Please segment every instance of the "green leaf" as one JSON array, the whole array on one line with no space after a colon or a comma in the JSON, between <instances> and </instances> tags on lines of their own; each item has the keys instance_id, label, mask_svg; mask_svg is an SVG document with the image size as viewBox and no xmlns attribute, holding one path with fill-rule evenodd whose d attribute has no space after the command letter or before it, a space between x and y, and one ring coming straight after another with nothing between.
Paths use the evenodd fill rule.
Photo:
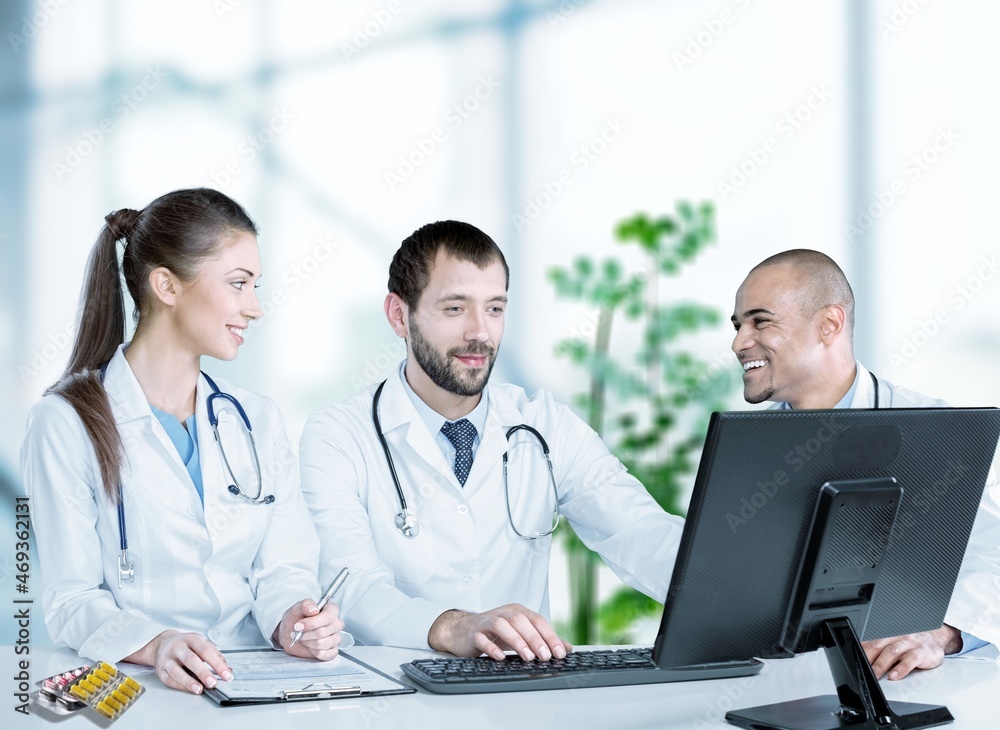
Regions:
<instances>
[{"instance_id":1,"label":"green leaf","mask_svg":"<svg viewBox=\"0 0 1000 730\"><path fill-rule=\"evenodd\" d=\"M607 432L606 442L630 472L639 479L659 504L671 512L683 514L682 496L690 488L711 410L719 408L738 379L735 368L712 367L682 348L683 337L717 325L724 319L718 311L695 302L669 299L673 287L659 285L664 301L650 308L646 301L649 277L675 277L716 239L715 208L711 202L676 202L675 212L653 216L641 211L620 220L612 231L619 244L634 244L653 261L632 272L617 257L598 260L581 255L567 268L552 268L547 274L557 294L597 307L602 326L609 325L616 313L621 313L612 338L599 348L594 337L566 339L556 345L556 355L587 376L588 384L570 400L582 417ZM580 606L591 605L595 583L590 566L596 559L570 530L560 527L559 534L578 567L570 570L571 594ZM607 640L628 634L629 615L645 609L644 598L628 597L628 589L601 607L600 620L600 636ZM595 643L594 627L581 626L586 613L573 604L573 633Z\"/></svg>"}]
</instances>

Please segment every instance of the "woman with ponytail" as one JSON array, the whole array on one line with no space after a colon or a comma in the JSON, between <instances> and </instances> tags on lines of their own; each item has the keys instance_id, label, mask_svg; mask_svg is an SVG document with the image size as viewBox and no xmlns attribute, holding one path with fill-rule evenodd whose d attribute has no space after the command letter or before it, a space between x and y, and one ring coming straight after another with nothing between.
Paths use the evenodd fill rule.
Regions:
<instances>
[{"instance_id":1,"label":"woman with ponytail","mask_svg":"<svg viewBox=\"0 0 1000 730\"><path fill-rule=\"evenodd\" d=\"M316 611L319 544L298 486L294 461L278 410L271 401L201 373L201 356L235 359L248 324L262 315L254 289L261 270L255 225L240 205L216 190L195 189L167 193L139 211L125 209L109 214L89 259L80 305L81 317L69 364L62 378L30 412L21 460L37 536L46 625L53 639L94 660L127 661L154 666L163 684L197 693L232 675L219 649L269 645L293 655L327 660L337 654L342 626L335 603ZM216 389L239 401L251 424L262 476L257 500L250 447L223 458L209 423L206 400ZM127 344L123 281L135 306L135 333ZM119 511L125 518L128 561L134 564L134 575L119 571L122 544ZM230 487L234 480L251 485L246 492ZM119 267L118 243L124 246Z\"/></svg>"}]
</instances>

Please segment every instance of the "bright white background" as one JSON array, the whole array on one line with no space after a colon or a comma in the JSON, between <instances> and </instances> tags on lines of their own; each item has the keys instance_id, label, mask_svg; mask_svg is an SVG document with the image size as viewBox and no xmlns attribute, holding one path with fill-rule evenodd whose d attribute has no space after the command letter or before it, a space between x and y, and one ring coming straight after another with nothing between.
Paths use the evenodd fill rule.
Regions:
<instances>
[{"instance_id":1,"label":"bright white background","mask_svg":"<svg viewBox=\"0 0 1000 730\"><path fill-rule=\"evenodd\" d=\"M858 295L858 355L882 377L965 406L1000 404L996 206L1000 106L996 94L1000 5L983 0L670 1L325 2L24 0L0 8L0 394L0 477L20 491L17 461L26 412L66 364L85 259L108 211L143 205L169 189L208 184L240 200L258 222L265 275L259 292L268 314L234 363L205 362L205 368L277 399L295 443L308 413L385 376L403 351L381 315L388 263L399 241L424 222L446 218L466 219L493 235L507 255L513 273L507 335L494 377L552 390L567 402L585 380L552 354L554 343L589 322L593 313L555 298L545 272L581 253L642 263L614 244L614 223L635 212L670 213L677 199L716 202L719 242L661 294L663 302L692 298L730 314L735 290L748 269L770 254L795 246L822 249L842 264ZM731 333L727 324L689 344L710 361L726 362ZM553 612L567 611L561 560L554 560ZM13 560L0 561L0 582L12 585ZM566 170L573 182L559 190L555 183ZM593 150L584 169L580 147Z\"/></svg>"}]
</instances>

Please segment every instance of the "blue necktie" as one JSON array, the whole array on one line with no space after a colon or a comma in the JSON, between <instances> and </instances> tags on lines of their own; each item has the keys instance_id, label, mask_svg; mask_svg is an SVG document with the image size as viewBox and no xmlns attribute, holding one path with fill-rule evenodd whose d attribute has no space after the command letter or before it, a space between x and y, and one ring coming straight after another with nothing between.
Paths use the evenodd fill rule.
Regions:
<instances>
[{"instance_id":1,"label":"blue necktie","mask_svg":"<svg viewBox=\"0 0 1000 730\"><path fill-rule=\"evenodd\" d=\"M454 467L454 472L460 484L464 486L471 468L473 458L472 445L477 433L475 426L466 418L455 422L445 422L441 429L441 431L455 447L456 453Z\"/></svg>"}]
</instances>

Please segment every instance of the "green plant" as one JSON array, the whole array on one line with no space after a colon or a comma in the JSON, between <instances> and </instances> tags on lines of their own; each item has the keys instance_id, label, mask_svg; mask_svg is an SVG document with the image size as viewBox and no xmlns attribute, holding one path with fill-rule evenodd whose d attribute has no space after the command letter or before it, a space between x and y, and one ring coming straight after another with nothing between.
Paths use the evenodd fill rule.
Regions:
<instances>
[{"instance_id":1,"label":"green plant","mask_svg":"<svg viewBox=\"0 0 1000 730\"><path fill-rule=\"evenodd\" d=\"M717 310L692 302L660 303L661 282L676 276L715 240L714 209L709 202L696 207L683 201L676 204L676 213L652 219L641 213L620 222L615 232L618 243L638 246L648 261L645 270L628 274L618 260L610 258L598 263L587 257L578 257L569 268L554 268L548 272L559 296L582 301L598 311L593 340L576 337L559 342L555 352L588 372L589 388L573 400L588 422L666 511L684 514L679 500L683 487L683 476L693 470L711 411L724 408L724 400L733 383L730 369L716 369L680 347L684 337L722 322ZM600 608L596 604L598 559L568 527L560 531L567 543L572 614L565 635L573 644L626 642L632 620L659 610L659 603L625 586ZM638 328L638 349L629 357L621 355L621 347L612 351L612 330L618 318L624 328Z\"/></svg>"}]
</instances>

